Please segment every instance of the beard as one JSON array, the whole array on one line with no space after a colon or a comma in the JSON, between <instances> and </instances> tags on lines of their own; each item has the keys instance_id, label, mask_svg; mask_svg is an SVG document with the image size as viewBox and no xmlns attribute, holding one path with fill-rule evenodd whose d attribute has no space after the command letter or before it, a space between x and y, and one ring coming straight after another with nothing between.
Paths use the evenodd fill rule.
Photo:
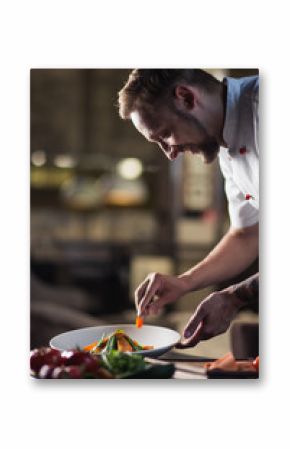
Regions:
<instances>
[{"instance_id":1,"label":"beard","mask_svg":"<svg viewBox=\"0 0 290 449\"><path fill-rule=\"evenodd\" d=\"M190 143L179 145L175 145L173 146L174 150L178 152L179 153L183 153L187 151L191 152L193 154L200 154L202 157L205 163L210 163L214 161L219 151L220 147L218 143L215 139L207 139L207 140L200 144L196 144Z\"/></svg>"},{"instance_id":2,"label":"beard","mask_svg":"<svg viewBox=\"0 0 290 449\"><path fill-rule=\"evenodd\" d=\"M216 158L220 148L220 146L216 140L214 139L208 139L207 141L199 145L199 152L203 157L205 163L209 163L213 162Z\"/></svg>"},{"instance_id":3,"label":"beard","mask_svg":"<svg viewBox=\"0 0 290 449\"><path fill-rule=\"evenodd\" d=\"M178 152L190 151L194 154L197 153L201 154L205 163L209 163L213 162L216 158L220 148L220 145L217 139L211 136L207 131L203 124L199 120L194 117L183 112L175 108L175 113L188 122L192 128L198 131L203 137L200 143L194 143L190 142L174 146Z\"/></svg>"}]
</instances>

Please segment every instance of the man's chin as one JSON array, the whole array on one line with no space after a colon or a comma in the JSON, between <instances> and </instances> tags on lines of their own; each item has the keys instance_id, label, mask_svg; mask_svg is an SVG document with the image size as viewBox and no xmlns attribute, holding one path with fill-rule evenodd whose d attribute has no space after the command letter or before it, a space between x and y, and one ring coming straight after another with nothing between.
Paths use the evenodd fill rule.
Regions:
<instances>
[{"instance_id":1,"label":"man's chin","mask_svg":"<svg viewBox=\"0 0 290 449\"><path fill-rule=\"evenodd\" d=\"M218 154L218 151L215 152L210 154L206 153L206 154L203 152L200 153L203 159L204 163L209 164L213 162L216 158Z\"/></svg>"},{"instance_id":2,"label":"man's chin","mask_svg":"<svg viewBox=\"0 0 290 449\"><path fill-rule=\"evenodd\" d=\"M204 162L208 164L213 162L216 158L219 152L220 146L216 142L209 145L205 145L204 147L200 149L200 154L201 154L204 161Z\"/></svg>"},{"instance_id":3,"label":"man's chin","mask_svg":"<svg viewBox=\"0 0 290 449\"><path fill-rule=\"evenodd\" d=\"M202 149L198 150L188 150L193 156L197 155L201 157L204 163L208 164L213 162L216 158L218 154L219 150L219 148L214 150L213 149L209 151L208 149L206 150Z\"/></svg>"},{"instance_id":4,"label":"man's chin","mask_svg":"<svg viewBox=\"0 0 290 449\"><path fill-rule=\"evenodd\" d=\"M213 162L216 158L219 151L219 146L216 142L211 144L206 144L199 147L195 145L185 145L178 147L174 148L170 153L166 153L166 155L170 161L171 161L175 160L178 156L180 154L184 154L185 152L189 152L193 155L200 155L205 163L209 163Z\"/></svg>"}]
</instances>

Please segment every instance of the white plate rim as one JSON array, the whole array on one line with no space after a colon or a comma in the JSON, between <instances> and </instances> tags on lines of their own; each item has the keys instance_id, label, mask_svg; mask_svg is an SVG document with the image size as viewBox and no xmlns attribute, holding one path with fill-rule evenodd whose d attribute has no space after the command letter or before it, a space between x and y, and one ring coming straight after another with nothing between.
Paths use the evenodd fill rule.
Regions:
<instances>
[{"instance_id":1,"label":"white plate rim","mask_svg":"<svg viewBox=\"0 0 290 449\"><path fill-rule=\"evenodd\" d=\"M53 340L67 334L73 333L77 331L82 331L91 330L95 328L109 328L116 327L116 329L122 329L124 326L136 329L135 324L127 323L120 323L122 324L117 323L117 324L104 325L88 326L88 327L72 329L68 331L59 334L51 338L49 342L49 346L55 349L59 349L53 345ZM176 345L181 339L181 335L176 330L162 326L157 326L149 324L145 324L141 327L150 328L166 330L172 332L170 333L176 334L176 342L169 345L157 347L149 350L137 351L133 354L147 355L150 353L166 350L165 352ZM131 352L125 352L128 354L132 354Z\"/></svg>"}]
</instances>

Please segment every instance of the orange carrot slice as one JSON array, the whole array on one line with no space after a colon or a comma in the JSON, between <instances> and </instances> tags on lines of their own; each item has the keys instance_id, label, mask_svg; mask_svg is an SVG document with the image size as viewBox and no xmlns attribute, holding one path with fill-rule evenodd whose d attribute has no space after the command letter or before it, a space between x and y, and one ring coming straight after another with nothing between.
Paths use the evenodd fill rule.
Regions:
<instances>
[{"instance_id":1,"label":"orange carrot slice","mask_svg":"<svg viewBox=\"0 0 290 449\"><path fill-rule=\"evenodd\" d=\"M117 347L120 352L133 352L133 350L131 346L128 341L127 341L125 337L121 336L117 338Z\"/></svg>"},{"instance_id":2,"label":"orange carrot slice","mask_svg":"<svg viewBox=\"0 0 290 449\"><path fill-rule=\"evenodd\" d=\"M96 341L88 345L83 348L84 351L89 351L94 348L94 345L95 347L98 343L98 341Z\"/></svg>"},{"instance_id":3,"label":"orange carrot slice","mask_svg":"<svg viewBox=\"0 0 290 449\"><path fill-rule=\"evenodd\" d=\"M143 318L140 316L136 316L136 326L137 328L141 328L143 325Z\"/></svg>"}]
</instances>

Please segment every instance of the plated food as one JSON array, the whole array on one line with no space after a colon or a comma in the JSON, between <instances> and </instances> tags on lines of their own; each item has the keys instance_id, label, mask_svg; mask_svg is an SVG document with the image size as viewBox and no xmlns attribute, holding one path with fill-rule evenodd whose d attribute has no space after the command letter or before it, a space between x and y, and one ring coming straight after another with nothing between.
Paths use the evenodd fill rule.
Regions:
<instances>
[{"instance_id":1,"label":"plated food","mask_svg":"<svg viewBox=\"0 0 290 449\"><path fill-rule=\"evenodd\" d=\"M102 338L87 345L82 349L87 352L95 354L106 352L112 350L117 350L121 352L134 352L154 349L152 345L142 345L128 336L122 329L118 329L105 337L105 333Z\"/></svg>"},{"instance_id":2,"label":"plated food","mask_svg":"<svg viewBox=\"0 0 290 449\"><path fill-rule=\"evenodd\" d=\"M92 344L99 343L101 339L110 335L118 330L122 330L134 342L138 343L137 350L131 352L148 357L158 357L174 347L181 337L179 333L174 330L164 327L148 325L144 325L140 328L136 328L135 324L116 324L114 325L96 326L72 330L58 335L51 339L49 343L52 348L60 350L69 350L72 348L80 348L82 349ZM125 345L124 340L122 345Z\"/></svg>"}]
</instances>

